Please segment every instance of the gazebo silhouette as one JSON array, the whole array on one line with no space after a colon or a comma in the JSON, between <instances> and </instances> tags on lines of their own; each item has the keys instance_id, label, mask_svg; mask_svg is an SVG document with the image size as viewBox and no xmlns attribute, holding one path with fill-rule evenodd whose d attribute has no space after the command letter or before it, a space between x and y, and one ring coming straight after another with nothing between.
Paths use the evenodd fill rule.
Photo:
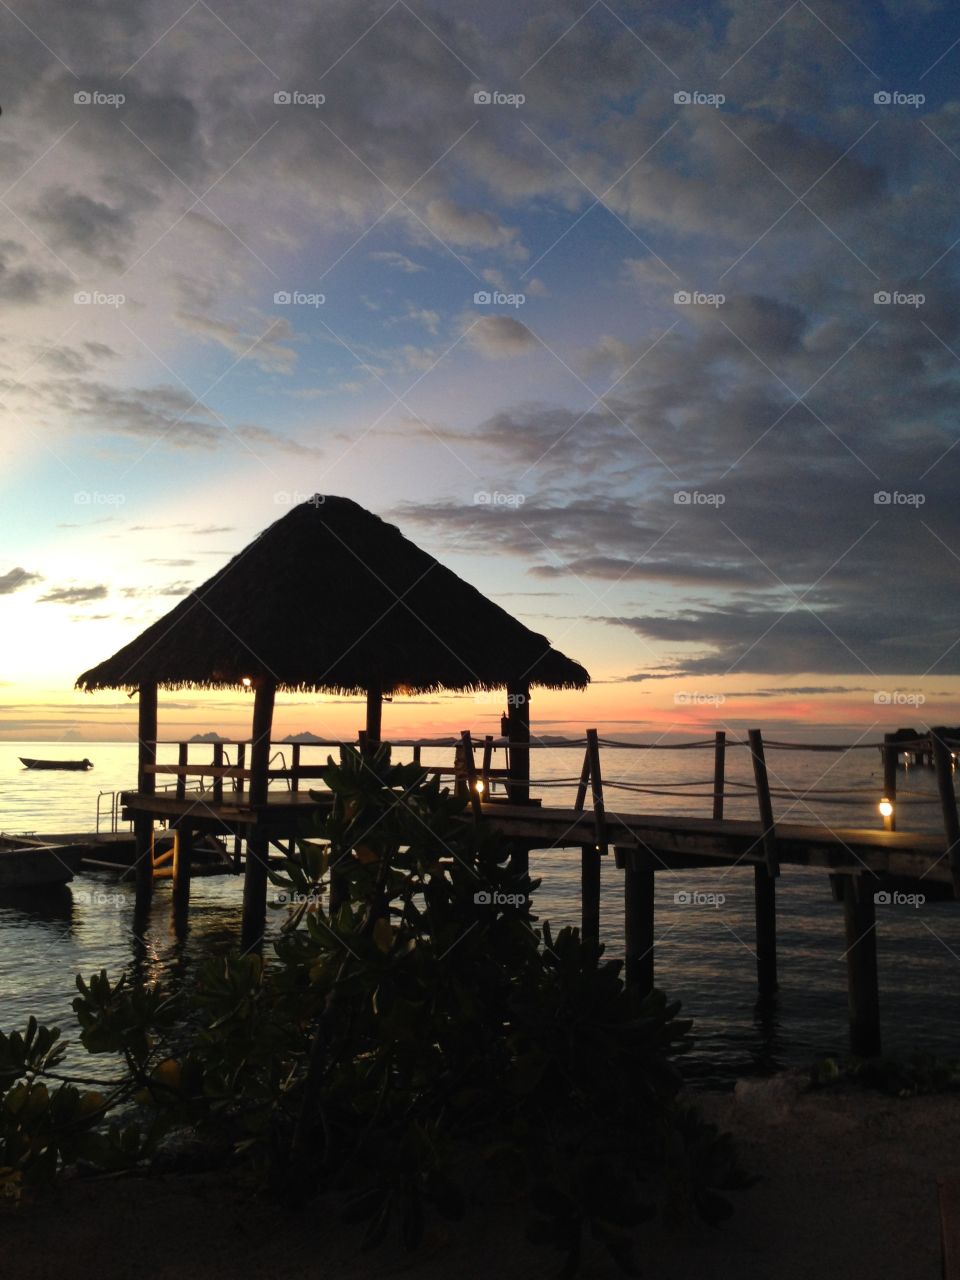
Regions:
<instances>
[{"instance_id":1,"label":"gazebo silhouette","mask_svg":"<svg viewBox=\"0 0 960 1280\"><path fill-rule=\"evenodd\" d=\"M589 681L588 672L409 540L396 528L348 498L317 494L276 521L214 575L114 655L79 676L77 686L83 690L122 689L139 694L139 760L137 792L125 795L136 833L138 902L149 901L152 881L151 840L158 810L156 793L157 689L252 689L254 693L250 759L243 933L246 946L263 935L269 831L265 821L274 701L277 691L306 691L366 696L366 739L380 741L383 696L441 691L507 690L509 740L517 745L529 742L530 690L534 687L584 689ZM529 751L511 752L511 798L523 800L529 791ZM187 796L174 820L189 847L191 804Z\"/></svg>"}]
</instances>

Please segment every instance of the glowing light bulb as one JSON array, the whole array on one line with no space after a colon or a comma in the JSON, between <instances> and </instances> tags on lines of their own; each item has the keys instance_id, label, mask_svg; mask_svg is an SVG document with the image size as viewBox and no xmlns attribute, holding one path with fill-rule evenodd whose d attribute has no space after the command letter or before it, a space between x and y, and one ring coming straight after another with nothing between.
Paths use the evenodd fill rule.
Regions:
<instances>
[{"instance_id":1,"label":"glowing light bulb","mask_svg":"<svg viewBox=\"0 0 960 1280\"><path fill-rule=\"evenodd\" d=\"M888 818L892 816L894 811L894 805L888 798L883 797L879 803L878 808L880 813L884 818Z\"/></svg>"},{"instance_id":2,"label":"glowing light bulb","mask_svg":"<svg viewBox=\"0 0 960 1280\"><path fill-rule=\"evenodd\" d=\"M482 779L478 779L476 782L476 789L478 793L482 794L484 790L484 783Z\"/></svg>"},{"instance_id":3,"label":"glowing light bulb","mask_svg":"<svg viewBox=\"0 0 960 1280\"><path fill-rule=\"evenodd\" d=\"M242 677L242 684L245 689L251 688L252 684L252 679L249 677Z\"/></svg>"}]
</instances>

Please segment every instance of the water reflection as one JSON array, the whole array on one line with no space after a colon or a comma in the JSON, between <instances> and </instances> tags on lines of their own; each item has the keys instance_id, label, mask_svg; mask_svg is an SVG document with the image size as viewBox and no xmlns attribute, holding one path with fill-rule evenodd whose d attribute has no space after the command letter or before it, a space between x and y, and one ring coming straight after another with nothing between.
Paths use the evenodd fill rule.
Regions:
<instances>
[{"instance_id":1,"label":"water reflection","mask_svg":"<svg viewBox=\"0 0 960 1280\"><path fill-rule=\"evenodd\" d=\"M0 925L11 927L33 923L43 924L47 923L74 926L74 901L69 885L63 885L36 889L0 890Z\"/></svg>"}]
</instances>

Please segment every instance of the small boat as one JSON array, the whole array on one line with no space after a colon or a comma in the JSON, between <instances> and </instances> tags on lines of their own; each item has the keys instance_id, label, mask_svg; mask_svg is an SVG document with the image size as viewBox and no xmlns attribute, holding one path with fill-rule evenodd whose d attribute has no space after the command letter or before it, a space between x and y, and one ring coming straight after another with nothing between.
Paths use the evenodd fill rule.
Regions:
<instances>
[{"instance_id":1,"label":"small boat","mask_svg":"<svg viewBox=\"0 0 960 1280\"><path fill-rule=\"evenodd\" d=\"M27 769L63 770L84 771L93 767L92 762L86 758L80 761L72 760L45 760L20 757L21 762Z\"/></svg>"},{"instance_id":2,"label":"small boat","mask_svg":"<svg viewBox=\"0 0 960 1280\"><path fill-rule=\"evenodd\" d=\"M59 887L72 880L75 871L79 871L82 849L78 846L50 844L27 837L0 835L0 891L42 889Z\"/></svg>"}]
</instances>

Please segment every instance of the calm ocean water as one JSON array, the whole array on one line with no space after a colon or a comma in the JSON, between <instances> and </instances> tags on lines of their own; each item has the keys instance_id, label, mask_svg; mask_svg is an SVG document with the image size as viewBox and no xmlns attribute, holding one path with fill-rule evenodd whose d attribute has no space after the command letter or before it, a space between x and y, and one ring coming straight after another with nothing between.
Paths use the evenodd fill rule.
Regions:
<instances>
[{"instance_id":1,"label":"calm ocean water","mask_svg":"<svg viewBox=\"0 0 960 1280\"><path fill-rule=\"evenodd\" d=\"M752 872L748 869L657 873L656 980L694 1018L698 1044L688 1068L698 1079L716 1083L845 1050L847 1013L842 907L832 901L826 875L785 867L777 890L781 990L773 1013L757 1010L752 935ZM147 977L183 983L205 956L230 945L239 936L241 885L234 877L200 878L193 883L189 936L179 943L169 927L170 883L159 883L144 946L132 938L132 886L107 873L78 876L58 904L25 906L0 901L0 1030L21 1026L30 1014L71 1029L75 973L135 971ZM926 1050L960 1055L960 910L946 903L877 909L884 1050L893 1053ZM55 744L0 744L0 831L49 833L94 830L97 794L130 787L135 779L136 748L133 743ZM861 804L842 805L818 798L775 797L775 814L783 820L877 827L882 778L878 752L861 750L843 756L767 750L771 783L800 795L809 788L865 788ZM603 748L605 780L648 784L694 780L693 794L711 789L711 751L621 751ZM533 855L531 871L544 879L534 910L557 924L579 922L579 850ZM917 793L898 810L900 829L937 830L939 813L931 770L900 770L899 788ZM709 815L711 801L703 796L641 795L610 789L607 810ZM610 955L622 953L622 880L610 854L603 864L602 927ZM534 753L534 776L571 779L579 774L581 752L559 748ZM96 767L88 773L35 773L22 768L18 756L90 756ZM722 908L679 906L673 896L683 889L725 894ZM732 784L752 779L746 751L729 749L727 775ZM754 818L755 800L746 786L743 796L727 800L726 816ZM572 785L541 792L554 803L572 802ZM449 764L450 752L424 751L424 763ZM322 760L326 753L318 749L304 754L304 763ZM197 760L206 760L207 747L196 747Z\"/></svg>"}]
</instances>

